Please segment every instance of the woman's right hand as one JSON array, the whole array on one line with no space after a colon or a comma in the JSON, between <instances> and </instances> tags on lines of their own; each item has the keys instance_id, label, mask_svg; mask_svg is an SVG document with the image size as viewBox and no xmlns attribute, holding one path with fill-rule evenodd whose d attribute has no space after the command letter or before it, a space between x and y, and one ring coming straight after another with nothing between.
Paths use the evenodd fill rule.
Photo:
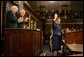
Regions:
<instances>
[{"instance_id":1,"label":"woman's right hand","mask_svg":"<svg viewBox=\"0 0 84 57\"><path fill-rule=\"evenodd\" d=\"M58 16L56 13L54 16L54 20L55 22Z\"/></svg>"},{"instance_id":2,"label":"woman's right hand","mask_svg":"<svg viewBox=\"0 0 84 57\"><path fill-rule=\"evenodd\" d=\"M23 18L19 18L18 21L19 22L23 22Z\"/></svg>"}]
</instances>

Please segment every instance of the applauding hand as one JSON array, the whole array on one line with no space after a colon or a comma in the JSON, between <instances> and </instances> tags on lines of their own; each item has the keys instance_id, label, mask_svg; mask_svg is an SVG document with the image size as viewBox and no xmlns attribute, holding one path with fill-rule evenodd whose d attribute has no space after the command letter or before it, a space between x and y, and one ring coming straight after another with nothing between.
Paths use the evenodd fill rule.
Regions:
<instances>
[{"instance_id":1,"label":"applauding hand","mask_svg":"<svg viewBox=\"0 0 84 57\"><path fill-rule=\"evenodd\" d=\"M28 22L29 17L28 19L26 16L25 21L26 22Z\"/></svg>"},{"instance_id":2,"label":"applauding hand","mask_svg":"<svg viewBox=\"0 0 84 57\"><path fill-rule=\"evenodd\" d=\"M18 21L19 22L23 22L23 18L19 18Z\"/></svg>"}]
</instances>

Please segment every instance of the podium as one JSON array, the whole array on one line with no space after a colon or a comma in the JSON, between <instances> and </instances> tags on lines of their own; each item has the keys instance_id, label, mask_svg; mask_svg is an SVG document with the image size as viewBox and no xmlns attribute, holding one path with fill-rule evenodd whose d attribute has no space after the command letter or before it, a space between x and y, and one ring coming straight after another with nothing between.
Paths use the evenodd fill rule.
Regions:
<instances>
[{"instance_id":1,"label":"podium","mask_svg":"<svg viewBox=\"0 0 84 57\"><path fill-rule=\"evenodd\" d=\"M43 42L42 35L43 37L42 31L33 30L25 29L4 29L4 37L3 35L4 39L4 56L34 56L39 53L42 49L42 48L43 44L42 46Z\"/></svg>"}]
</instances>

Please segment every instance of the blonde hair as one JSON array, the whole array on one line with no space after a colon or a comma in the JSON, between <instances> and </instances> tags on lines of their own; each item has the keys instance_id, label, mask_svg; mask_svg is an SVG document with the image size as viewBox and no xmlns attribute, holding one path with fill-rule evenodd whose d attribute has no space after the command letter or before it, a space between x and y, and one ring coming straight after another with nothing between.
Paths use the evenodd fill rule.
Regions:
<instances>
[{"instance_id":1,"label":"blonde hair","mask_svg":"<svg viewBox=\"0 0 84 57\"><path fill-rule=\"evenodd\" d=\"M12 6L10 10L14 10L12 9L16 8L18 12L18 7L14 5L15 6Z\"/></svg>"},{"instance_id":2,"label":"blonde hair","mask_svg":"<svg viewBox=\"0 0 84 57\"><path fill-rule=\"evenodd\" d=\"M25 13L25 10L21 10L20 13L23 12Z\"/></svg>"}]
</instances>

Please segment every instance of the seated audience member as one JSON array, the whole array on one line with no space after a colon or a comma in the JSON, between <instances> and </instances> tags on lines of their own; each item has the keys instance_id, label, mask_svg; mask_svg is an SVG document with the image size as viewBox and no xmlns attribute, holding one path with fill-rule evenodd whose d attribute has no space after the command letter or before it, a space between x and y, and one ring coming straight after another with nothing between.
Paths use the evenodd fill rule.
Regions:
<instances>
[{"instance_id":1,"label":"seated audience member","mask_svg":"<svg viewBox=\"0 0 84 57\"><path fill-rule=\"evenodd\" d=\"M67 33L71 32L68 27L67 29L66 27L66 33Z\"/></svg>"},{"instance_id":2,"label":"seated audience member","mask_svg":"<svg viewBox=\"0 0 84 57\"><path fill-rule=\"evenodd\" d=\"M74 28L72 28L72 32L76 32L76 29Z\"/></svg>"}]
</instances>

